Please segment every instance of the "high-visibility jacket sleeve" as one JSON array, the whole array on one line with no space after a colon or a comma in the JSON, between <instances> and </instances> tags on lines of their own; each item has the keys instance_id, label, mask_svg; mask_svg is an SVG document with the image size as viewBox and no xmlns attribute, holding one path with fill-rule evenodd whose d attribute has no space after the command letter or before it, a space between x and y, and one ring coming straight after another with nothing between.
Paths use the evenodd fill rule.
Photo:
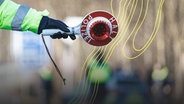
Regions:
<instances>
[{"instance_id":1,"label":"high-visibility jacket sleeve","mask_svg":"<svg viewBox=\"0 0 184 104\"><path fill-rule=\"evenodd\" d=\"M48 11L44 10L46 11L40 12L35 10L35 9L25 6L17 4L10 0L0 0L0 29L14 30L19 31L31 31L35 33L38 33L38 30L40 22L43 16L47 16L48 15Z\"/></svg>"}]
</instances>

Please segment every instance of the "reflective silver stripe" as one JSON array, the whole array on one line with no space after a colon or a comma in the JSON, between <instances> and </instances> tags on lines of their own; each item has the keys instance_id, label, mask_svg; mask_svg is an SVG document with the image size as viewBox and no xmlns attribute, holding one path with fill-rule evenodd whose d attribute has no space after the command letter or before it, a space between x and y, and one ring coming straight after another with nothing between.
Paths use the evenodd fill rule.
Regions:
<instances>
[{"instance_id":1,"label":"reflective silver stripe","mask_svg":"<svg viewBox=\"0 0 184 104\"><path fill-rule=\"evenodd\" d=\"M0 0L0 6L4 1L5 0Z\"/></svg>"},{"instance_id":2,"label":"reflective silver stripe","mask_svg":"<svg viewBox=\"0 0 184 104\"><path fill-rule=\"evenodd\" d=\"M30 8L26 6L22 6L22 4L17 11L16 14L13 19L12 24L11 22L12 30L14 30L21 31L22 29L21 30L21 25L26 15Z\"/></svg>"}]
</instances>

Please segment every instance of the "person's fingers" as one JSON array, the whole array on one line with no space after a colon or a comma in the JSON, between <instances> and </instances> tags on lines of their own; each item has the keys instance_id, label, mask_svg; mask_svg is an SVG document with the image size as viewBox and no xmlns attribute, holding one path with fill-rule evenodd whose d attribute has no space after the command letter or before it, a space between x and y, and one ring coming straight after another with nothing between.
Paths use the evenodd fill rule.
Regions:
<instances>
[{"instance_id":1,"label":"person's fingers","mask_svg":"<svg viewBox=\"0 0 184 104\"><path fill-rule=\"evenodd\" d=\"M64 39L68 38L68 34L64 34L66 33L62 34Z\"/></svg>"},{"instance_id":2,"label":"person's fingers","mask_svg":"<svg viewBox=\"0 0 184 104\"><path fill-rule=\"evenodd\" d=\"M58 38L54 35L49 36L53 39L54 39Z\"/></svg>"},{"instance_id":3,"label":"person's fingers","mask_svg":"<svg viewBox=\"0 0 184 104\"><path fill-rule=\"evenodd\" d=\"M59 39L63 37L63 33L62 35L59 31L58 33L56 33L50 36L53 40L54 39L58 38Z\"/></svg>"},{"instance_id":4,"label":"person's fingers","mask_svg":"<svg viewBox=\"0 0 184 104\"><path fill-rule=\"evenodd\" d=\"M76 36L72 34L73 35L69 35L72 40L75 40L76 38Z\"/></svg>"}]
</instances>

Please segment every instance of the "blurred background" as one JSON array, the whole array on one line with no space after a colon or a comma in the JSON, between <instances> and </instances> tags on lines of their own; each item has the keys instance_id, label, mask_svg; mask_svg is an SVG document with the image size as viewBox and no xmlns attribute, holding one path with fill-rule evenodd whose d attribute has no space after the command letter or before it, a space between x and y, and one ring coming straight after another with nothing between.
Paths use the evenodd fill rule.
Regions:
<instances>
[{"instance_id":1,"label":"blurred background","mask_svg":"<svg viewBox=\"0 0 184 104\"><path fill-rule=\"evenodd\" d=\"M30 32L16 32L0 30L0 86L0 103L3 104L83 104L183 104L184 88L184 45L184 32L183 20L184 0L99 0L16 0L12 0L17 3L29 6L40 11L47 9L50 13L51 17L64 21L68 26L74 26L80 23L85 15L94 10L105 10L110 12L117 18L119 25L119 33L116 39L107 46L105 47L94 47L89 45L79 38L74 41L68 40L53 40L49 37L45 37L48 46L55 61L66 80L66 85L64 85L49 58L42 43L41 37ZM140 26L142 20L143 22L138 32L132 32L137 22ZM141 49L151 37L150 45L146 45L141 51L135 51L135 48ZM126 42L128 38L132 33L137 35L135 39L132 37ZM132 48L132 42L135 41L135 47ZM159 31L154 31L157 27ZM143 18L146 13L146 19ZM138 55L140 57L133 57ZM136 28L138 30L138 24Z\"/></svg>"}]
</instances>

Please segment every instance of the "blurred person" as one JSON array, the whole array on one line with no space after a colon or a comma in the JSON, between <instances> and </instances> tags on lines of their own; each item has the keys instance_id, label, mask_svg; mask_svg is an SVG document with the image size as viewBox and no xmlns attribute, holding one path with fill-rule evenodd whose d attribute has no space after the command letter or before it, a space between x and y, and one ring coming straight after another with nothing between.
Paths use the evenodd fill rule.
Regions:
<instances>
[{"instance_id":1,"label":"blurred person","mask_svg":"<svg viewBox=\"0 0 184 104\"><path fill-rule=\"evenodd\" d=\"M40 12L35 10L35 9L22 5L17 4L10 0L0 0L0 29L12 30L19 31L32 31L32 32L37 34L41 34L42 30L45 29L59 29L65 32L69 32L70 30L66 27L68 27L66 24L61 21L53 19L49 17L48 16L48 11L44 10L46 11ZM52 35L51 34L51 38L55 39L58 38L58 39L63 38L68 38L68 35L64 33L59 32ZM72 40L76 39L75 35L71 34L70 37Z\"/></svg>"},{"instance_id":2,"label":"blurred person","mask_svg":"<svg viewBox=\"0 0 184 104\"><path fill-rule=\"evenodd\" d=\"M41 99L43 104L51 104L51 99L53 92L53 74L51 68L47 66L46 66L42 68L39 73L40 74L41 84L41 90L42 88L41 94L41 98L43 99Z\"/></svg>"},{"instance_id":3,"label":"blurred person","mask_svg":"<svg viewBox=\"0 0 184 104\"><path fill-rule=\"evenodd\" d=\"M95 59L94 59L90 62L88 64L88 71L87 76L89 80L91 91L90 92L91 96L95 91L94 89L97 83L98 85L97 84L98 89L95 100L94 104L103 104L104 102L105 96L106 98L107 92L106 85L111 76L111 69L108 63L106 62L105 62L103 54L101 51L98 51L96 55Z\"/></svg>"},{"instance_id":4,"label":"blurred person","mask_svg":"<svg viewBox=\"0 0 184 104\"><path fill-rule=\"evenodd\" d=\"M172 82L170 78L169 77L169 71L167 67L159 63L155 63L157 64L154 64L153 69L151 73L151 77L150 75L152 82L152 83L150 87L151 87L151 91L153 96L153 103L158 104L169 104L170 102L171 88Z\"/></svg>"},{"instance_id":5,"label":"blurred person","mask_svg":"<svg viewBox=\"0 0 184 104\"><path fill-rule=\"evenodd\" d=\"M105 101L106 103L104 104L119 104L117 103L126 104L150 104L150 102L148 94L148 88L146 84L141 80L136 71L134 68L130 67L132 69L129 69L128 73L121 67L123 66L119 64L113 71L113 73L111 79L109 80L107 85L108 95Z\"/></svg>"}]
</instances>

